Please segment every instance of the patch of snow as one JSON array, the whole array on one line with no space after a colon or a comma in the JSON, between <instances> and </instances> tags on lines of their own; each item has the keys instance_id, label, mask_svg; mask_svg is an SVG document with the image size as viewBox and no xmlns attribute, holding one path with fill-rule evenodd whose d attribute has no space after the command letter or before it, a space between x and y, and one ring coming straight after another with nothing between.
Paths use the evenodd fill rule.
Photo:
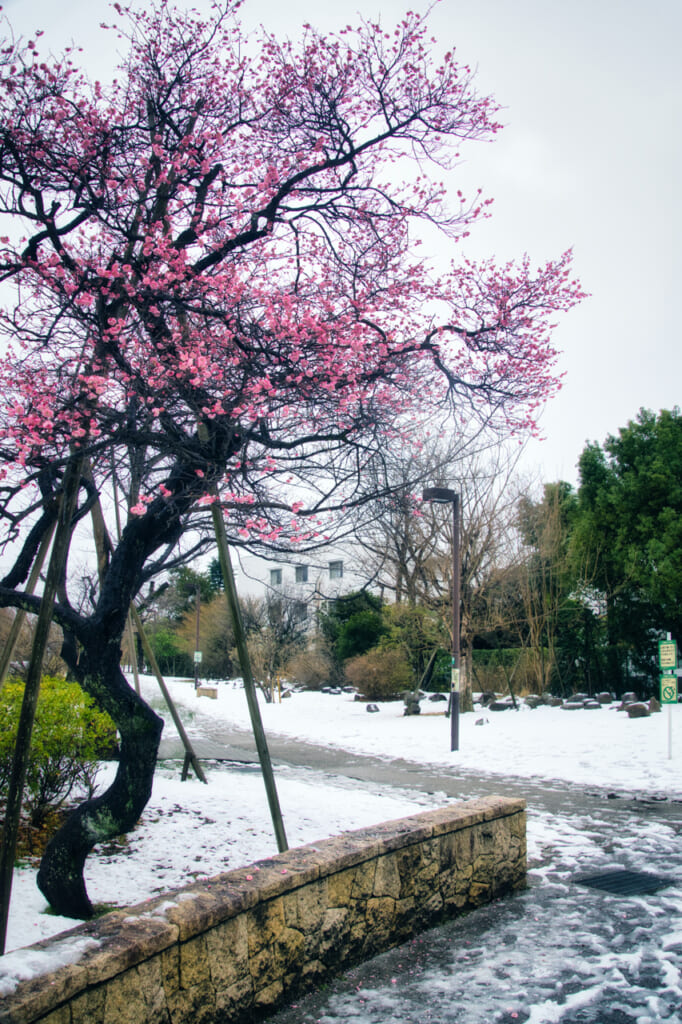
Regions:
<instances>
[{"instance_id":1,"label":"patch of snow","mask_svg":"<svg viewBox=\"0 0 682 1024\"><path fill-rule=\"evenodd\" d=\"M620 868L666 873L665 866L678 864L679 835L673 824L620 814L621 827L613 829L612 801L605 812L549 814L530 808L528 819L529 889L522 899L483 909L457 925L457 942L444 948L442 967L409 968L419 977L414 999L425 1019L436 1021L443 1004L458 1006L452 972L467 979L460 1009L468 1024L515 1019L545 1024L566 1020L601 997L627 1006L628 989L638 985L641 1024L657 1020L682 994L679 960L682 932L670 924L682 916L682 894L678 886L660 891L655 899L630 900L644 924L633 929L628 913L603 915L603 896L585 890L576 898L575 871ZM494 775L577 783L594 790L680 798L682 794L682 706L671 707L674 736L673 758L668 758L668 711L633 721L615 710L564 713L553 708L490 713L486 729L475 728L476 714L460 717L460 751L449 752L449 721L439 714L404 717L402 702L381 705L380 714L368 715L363 704L344 694L296 693L281 704L259 704L267 733L383 758L410 760L421 766L454 770L463 775ZM86 863L86 882L92 902L130 906L169 892L169 901L180 899L172 890L275 854L276 847L264 785L258 767L205 763L209 786L192 777L181 783L178 768L166 763L157 768L152 796L138 826L119 842L107 842L93 852ZM289 845L293 847L446 803L444 792L427 793L371 784L310 769L276 768L277 787ZM81 948L66 937L59 944L61 960L50 963L23 947L74 926L75 921L51 915L35 884L35 871L24 866L15 872L7 944L10 953L0 960L2 992L10 992L18 980L77 958ZM167 680L191 738L217 742L233 728L251 730L245 696L240 684L220 683L217 700L198 699L190 682ZM331 996L324 1014L303 1020L377 1022L410 1020L390 980L374 993L366 981L362 996ZM493 922L497 954L466 936L472 919ZM159 707L155 680L143 678L143 693ZM116 765L104 766L99 785L110 785ZM517 921L521 905L531 922L526 935ZM528 963L533 963L532 992L528 991ZM646 979L652 975L659 980L654 992ZM175 730L168 716L164 736ZM658 936L654 943L646 939L646 929Z\"/></svg>"},{"instance_id":2,"label":"patch of snow","mask_svg":"<svg viewBox=\"0 0 682 1024\"><path fill-rule=\"evenodd\" d=\"M14 991L19 981L46 974L70 963L77 961L85 951L96 948L99 944L95 939L67 936L51 944L49 949L23 949L5 954L0 960L0 995L8 995Z\"/></svg>"}]
</instances>

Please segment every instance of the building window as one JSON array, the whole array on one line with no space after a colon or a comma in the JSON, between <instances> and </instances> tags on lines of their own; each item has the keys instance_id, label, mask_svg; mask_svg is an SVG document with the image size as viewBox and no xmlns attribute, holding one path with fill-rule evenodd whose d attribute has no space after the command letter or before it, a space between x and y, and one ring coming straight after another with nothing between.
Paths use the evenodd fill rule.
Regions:
<instances>
[{"instance_id":1,"label":"building window","mask_svg":"<svg viewBox=\"0 0 682 1024\"><path fill-rule=\"evenodd\" d=\"M305 601L295 601L293 608L293 617L295 622L303 622L307 621L308 615L308 607Z\"/></svg>"},{"instance_id":2,"label":"building window","mask_svg":"<svg viewBox=\"0 0 682 1024\"><path fill-rule=\"evenodd\" d=\"M329 562L329 575L330 579L339 579L343 577L343 561L339 560Z\"/></svg>"},{"instance_id":3,"label":"building window","mask_svg":"<svg viewBox=\"0 0 682 1024\"><path fill-rule=\"evenodd\" d=\"M270 569L270 582L271 586L280 586L282 583L282 569Z\"/></svg>"},{"instance_id":4,"label":"building window","mask_svg":"<svg viewBox=\"0 0 682 1024\"><path fill-rule=\"evenodd\" d=\"M296 583L308 583L308 565L297 565L295 568L295 579Z\"/></svg>"}]
</instances>

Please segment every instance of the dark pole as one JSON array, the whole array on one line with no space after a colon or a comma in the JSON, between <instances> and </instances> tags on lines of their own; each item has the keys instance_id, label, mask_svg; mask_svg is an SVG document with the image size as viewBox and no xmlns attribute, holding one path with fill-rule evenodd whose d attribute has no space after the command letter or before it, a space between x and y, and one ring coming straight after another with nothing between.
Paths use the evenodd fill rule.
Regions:
<instances>
[{"instance_id":1,"label":"dark pole","mask_svg":"<svg viewBox=\"0 0 682 1024\"><path fill-rule=\"evenodd\" d=\"M197 582L195 593L196 612L195 631L195 648L194 652L195 670L195 691L199 686L199 660L198 662L200 639L200 587Z\"/></svg>"},{"instance_id":2,"label":"dark pole","mask_svg":"<svg viewBox=\"0 0 682 1024\"><path fill-rule=\"evenodd\" d=\"M455 494L452 501L453 513L453 577L452 590L453 612L452 657L451 678L451 751L459 750L460 683L460 551L459 522L460 518L459 495Z\"/></svg>"},{"instance_id":3,"label":"dark pole","mask_svg":"<svg viewBox=\"0 0 682 1024\"><path fill-rule=\"evenodd\" d=\"M452 505L453 515L453 573L452 590L453 612L451 668L451 688L449 705L451 726L451 752L459 749L460 683L460 498L456 492L448 488L433 487L424 489L423 500Z\"/></svg>"}]
</instances>

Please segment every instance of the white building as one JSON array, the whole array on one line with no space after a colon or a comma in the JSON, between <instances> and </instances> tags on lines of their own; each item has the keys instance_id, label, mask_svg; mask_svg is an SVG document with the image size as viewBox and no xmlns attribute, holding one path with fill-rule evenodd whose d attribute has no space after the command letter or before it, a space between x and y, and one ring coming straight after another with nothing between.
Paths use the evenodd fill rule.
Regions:
<instances>
[{"instance_id":1,"label":"white building","mask_svg":"<svg viewBox=\"0 0 682 1024\"><path fill-rule=\"evenodd\" d=\"M345 593L356 591L368 585L368 578L362 571L357 556L353 557L349 550L329 547L311 552L294 553L274 559L266 559L241 550L233 550L232 555L236 587L240 597L264 598L270 593L280 593L300 603L301 615L313 625L318 611L323 610L327 604Z\"/></svg>"}]
</instances>

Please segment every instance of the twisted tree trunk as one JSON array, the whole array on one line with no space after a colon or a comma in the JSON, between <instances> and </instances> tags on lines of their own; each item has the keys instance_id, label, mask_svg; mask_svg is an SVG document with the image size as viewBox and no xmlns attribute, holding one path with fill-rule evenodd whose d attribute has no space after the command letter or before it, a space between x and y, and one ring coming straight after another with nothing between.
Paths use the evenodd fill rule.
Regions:
<instances>
[{"instance_id":1,"label":"twisted tree trunk","mask_svg":"<svg viewBox=\"0 0 682 1024\"><path fill-rule=\"evenodd\" d=\"M96 844L129 831L137 823L151 795L154 773L163 722L126 681L120 666L122 642L130 605L142 582L146 563L159 548L171 549L185 530L184 519L198 496L196 468L201 467L205 487L213 487L221 466L238 445L231 428L222 430L215 424L211 435L206 432L187 445L183 459L178 459L168 474L166 490L173 498L156 497L143 516L130 518L115 548L99 540L100 594L95 612L88 620L68 608L57 606L54 617L63 626L65 642L61 653L78 682L111 717L119 730L121 744L120 763L113 783L106 792L77 806L47 847L38 874L38 885L53 909L64 916L87 918L93 913L83 876L86 858ZM206 455L216 458L207 464Z\"/></svg>"},{"instance_id":2,"label":"twisted tree trunk","mask_svg":"<svg viewBox=\"0 0 682 1024\"><path fill-rule=\"evenodd\" d=\"M50 842L43 856L38 875L38 886L54 911L64 916L86 918L92 915L92 905L88 896L83 876L86 858L96 844L131 830L139 819L150 797L157 754L164 723L128 684L119 667L117 659L107 658L108 664L102 664L100 659L86 654L85 659L93 664L83 676L79 671L81 684L115 720L121 738L120 760L115 779L106 792L79 805Z\"/></svg>"}]
</instances>

